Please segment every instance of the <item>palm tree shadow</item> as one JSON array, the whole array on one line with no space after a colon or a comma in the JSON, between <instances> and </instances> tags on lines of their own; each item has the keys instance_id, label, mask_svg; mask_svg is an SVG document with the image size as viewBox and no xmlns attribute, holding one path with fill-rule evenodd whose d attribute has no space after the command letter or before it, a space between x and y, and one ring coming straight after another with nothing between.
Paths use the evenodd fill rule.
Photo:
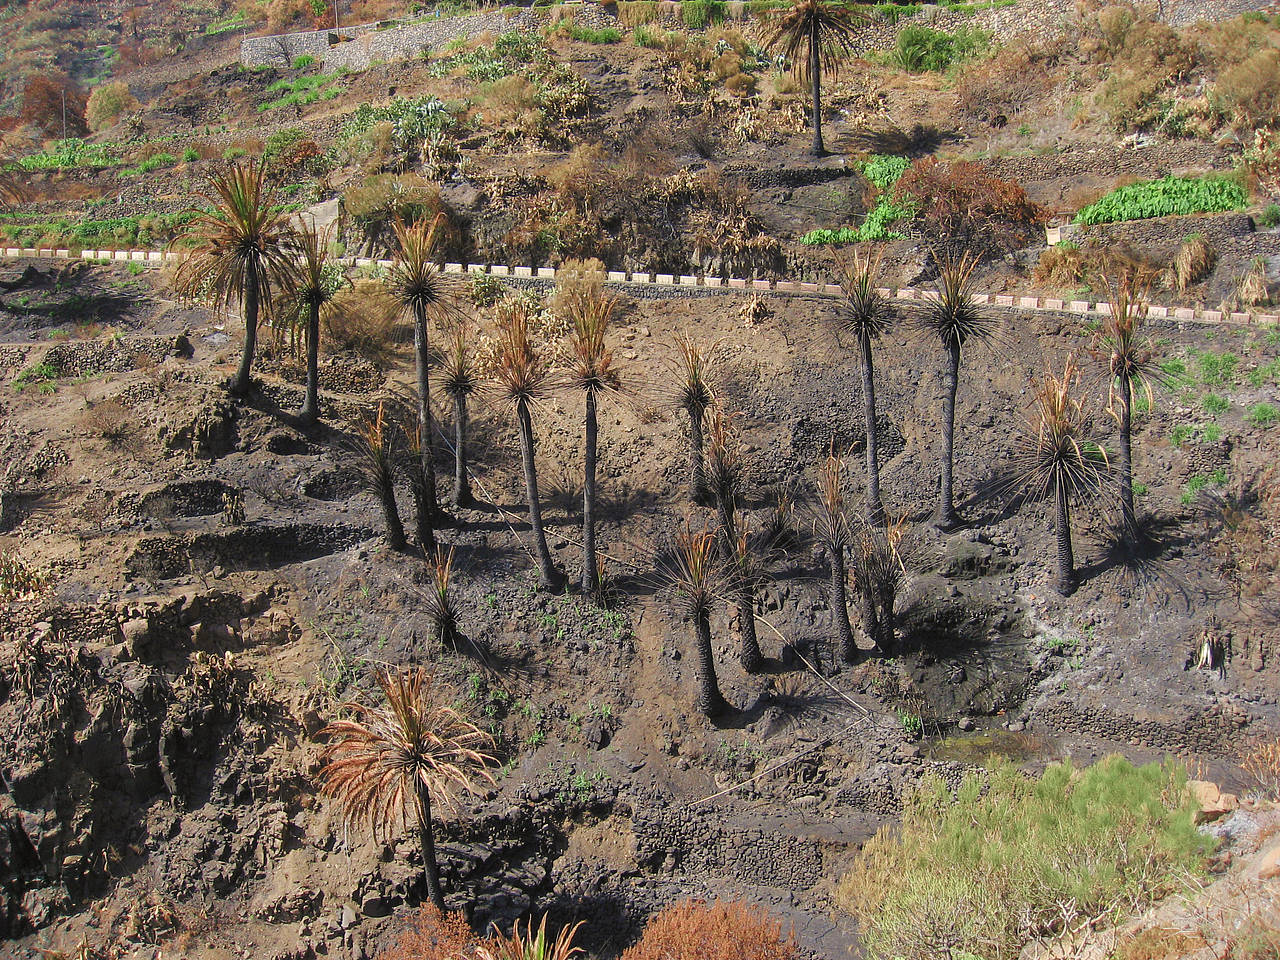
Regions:
<instances>
[{"instance_id":1,"label":"palm tree shadow","mask_svg":"<svg viewBox=\"0 0 1280 960\"><path fill-rule=\"evenodd\" d=\"M981 527L1001 523L1011 519L1028 500L1021 494L1009 495L1009 478L995 473L988 473L979 482L970 497L957 505L962 527Z\"/></svg>"},{"instance_id":2,"label":"palm tree shadow","mask_svg":"<svg viewBox=\"0 0 1280 960\"><path fill-rule=\"evenodd\" d=\"M1175 561L1182 557L1185 549L1196 541L1176 516L1146 513L1136 519L1135 529L1127 532L1121 520L1110 522L1090 538L1099 554L1096 560L1079 568L1077 574L1082 583L1115 570L1119 571L1122 582L1153 598L1171 599L1179 598L1188 611L1195 602L1204 602L1211 594L1205 586L1194 584L1175 567Z\"/></svg>"}]
</instances>

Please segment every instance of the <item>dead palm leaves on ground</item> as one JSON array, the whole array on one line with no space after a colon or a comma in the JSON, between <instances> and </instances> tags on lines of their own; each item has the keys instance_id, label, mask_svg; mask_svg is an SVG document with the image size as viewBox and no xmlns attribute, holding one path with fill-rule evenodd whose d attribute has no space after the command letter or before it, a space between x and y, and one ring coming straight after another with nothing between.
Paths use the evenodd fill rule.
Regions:
<instances>
[{"instance_id":1,"label":"dead palm leaves on ground","mask_svg":"<svg viewBox=\"0 0 1280 960\"><path fill-rule=\"evenodd\" d=\"M376 835L384 835L404 824L413 823L418 829L424 863L424 874L430 899L437 908L445 910L434 849L432 804L447 811L456 810L458 793L477 793L477 783L494 783L486 768L495 761L485 751L493 748L493 738L445 703L452 698L436 687L435 680L422 668L381 672L376 676L386 704L376 707L354 702L342 705L352 718L335 720L321 732L328 740L320 773L322 795L337 800L348 827L367 822Z\"/></svg>"}]
</instances>

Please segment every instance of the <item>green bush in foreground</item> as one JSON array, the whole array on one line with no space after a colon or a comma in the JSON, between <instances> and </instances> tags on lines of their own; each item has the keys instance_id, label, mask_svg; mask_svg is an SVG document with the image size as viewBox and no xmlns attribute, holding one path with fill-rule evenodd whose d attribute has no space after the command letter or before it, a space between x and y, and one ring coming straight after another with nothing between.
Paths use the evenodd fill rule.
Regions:
<instances>
[{"instance_id":1,"label":"green bush in foreground","mask_svg":"<svg viewBox=\"0 0 1280 960\"><path fill-rule=\"evenodd\" d=\"M1245 209L1248 199L1246 191L1234 181L1222 177L1180 178L1170 175L1158 180L1137 183L1119 188L1078 212L1074 222L1087 225L1175 215L1223 212Z\"/></svg>"},{"instance_id":2,"label":"green bush in foreground","mask_svg":"<svg viewBox=\"0 0 1280 960\"><path fill-rule=\"evenodd\" d=\"M970 771L955 798L937 777L906 801L900 829L882 829L864 848L854 868L837 886L837 901L855 916L870 957L915 960L965 953L988 960L1012 960L1028 941L1062 932L1088 917L1114 921L1175 889L1187 873L1202 873L1212 842L1194 827L1195 803L1187 791L1185 771L1173 765L1135 766L1115 755L1083 771L1066 764L1053 764L1040 778L1026 777L1007 761L985 774L990 789L983 795L981 774Z\"/></svg>"}]
</instances>

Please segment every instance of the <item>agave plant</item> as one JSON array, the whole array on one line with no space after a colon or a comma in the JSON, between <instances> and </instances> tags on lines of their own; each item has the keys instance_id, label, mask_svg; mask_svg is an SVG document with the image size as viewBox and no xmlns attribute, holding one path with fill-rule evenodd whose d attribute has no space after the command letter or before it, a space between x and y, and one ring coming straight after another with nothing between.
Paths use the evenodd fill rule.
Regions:
<instances>
[{"instance_id":1,"label":"agave plant","mask_svg":"<svg viewBox=\"0 0 1280 960\"><path fill-rule=\"evenodd\" d=\"M580 948L573 946L573 940L586 921L580 921L572 927L563 927L554 938L549 938L546 931L547 916L545 913L536 932L532 925L532 918L527 919L525 929L521 933L519 921L515 923L512 934L508 936L495 931L484 944L477 948L477 960L569 960L585 954Z\"/></svg>"},{"instance_id":2,"label":"agave plant","mask_svg":"<svg viewBox=\"0 0 1280 960\"><path fill-rule=\"evenodd\" d=\"M730 585L730 578L718 555L715 535L707 529L696 530L687 522L677 535L671 556L662 558L659 563L661 578L671 589L693 623L694 643L698 658L698 683L697 708L706 715L712 718L726 711L728 706L719 689L711 638L710 617L713 604L723 597Z\"/></svg>"},{"instance_id":3,"label":"agave plant","mask_svg":"<svg viewBox=\"0 0 1280 960\"><path fill-rule=\"evenodd\" d=\"M1010 474L1005 481L1008 489L1026 498L1054 498L1057 547L1056 589L1065 596L1073 592L1076 587L1071 528L1071 501L1095 502L1107 489L1112 469L1105 452L1094 439L1094 422L1084 402L1073 393L1079 379L1079 370L1073 357L1068 357L1060 376L1048 371L1035 385L1033 403Z\"/></svg>"},{"instance_id":4,"label":"agave plant","mask_svg":"<svg viewBox=\"0 0 1280 960\"><path fill-rule=\"evenodd\" d=\"M834 0L792 0L791 5L783 8L775 14L765 41L767 49L788 59L793 73L800 83L808 80L811 86L812 125L813 129L812 154L823 157L825 150L821 128L821 75L824 70L832 76L838 71L841 61L854 48L854 29L863 17L856 9Z\"/></svg>"},{"instance_id":5,"label":"agave plant","mask_svg":"<svg viewBox=\"0 0 1280 960\"><path fill-rule=\"evenodd\" d=\"M454 403L454 440L455 470L453 499L456 506L466 507L475 503L470 486L468 468L469 401L480 389L480 378L476 358L469 345L469 329L460 323L455 326L441 365L441 386Z\"/></svg>"},{"instance_id":6,"label":"agave plant","mask_svg":"<svg viewBox=\"0 0 1280 960\"><path fill-rule=\"evenodd\" d=\"M274 293L291 291L296 285L298 271L293 228L263 163L249 160L210 177L206 191L198 196L207 207L199 211L174 244L190 241L191 246L179 246L183 256L174 273L174 286L180 295L191 299L209 297L217 308L240 304L246 333L239 368L227 388L234 397L249 393L260 316L271 314Z\"/></svg>"},{"instance_id":7,"label":"agave plant","mask_svg":"<svg viewBox=\"0 0 1280 960\"><path fill-rule=\"evenodd\" d=\"M946 352L947 361L942 423L943 450L937 521L939 527L945 530L954 528L959 522L954 505L953 478L955 407L962 351L969 343L989 341L994 335L995 321L978 307L972 293L972 275L978 259L973 253L965 251L958 256L949 254L941 257L936 300L931 301L922 320L923 328L938 339Z\"/></svg>"},{"instance_id":8,"label":"agave plant","mask_svg":"<svg viewBox=\"0 0 1280 960\"><path fill-rule=\"evenodd\" d=\"M848 614L846 552L852 540L852 532L848 517L842 483L843 462L831 452L819 470L818 493L813 523L815 538L828 555L830 578L829 602L834 616L842 659L847 663L855 663L859 657Z\"/></svg>"},{"instance_id":9,"label":"agave plant","mask_svg":"<svg viewBox=\"0 0 1280 960\"><path fill-rule=\"evenodd\" d=\"M572 361L568 375L570 385L583 391L586 403L583 505L583 556L582 589L585 595L598 596L600 592L599 568L597 558L595 531L597 452L597 402L602 395L619 391L622 385L619 371L605 342L606 333L616 307L615 299L602 296L574 299L570 310L573 330L571 341Z\"/></svg>"},{"instance_id":10,"label":"agave plant","mask_svg":"<svg viewBox=\"0 0 1280 960\"><path fill-rule=\"evenodd\" d=\"M706 450L706 473L708 485L717 510L719 547L722 561L725 567L738 573L736 591L741 639L740 660L744 669L749 673L759 671L763 661L758 642L755 622L754 593L748 571L753 565L752 559L744 554L749 545L740 535L737 524L736 502L739 495L743 468L739 438L720 409L714 407L708 422L708 440Z\"/></svg>"},{"instance_id":11,"label":"agave plant","mask_svg":"<svg viewBox=\"0 0 1280 960\"><path fill-rule=\"evenodd\" d=\"M873 360L873 345L894 323L895 317L889 302L876 290L881 254L868 255L856 250L851 264L837 258L844 297L837 309L836 318L841 330L853 336L857 343L862 372L868 484L867 503L868 521L874 524L884 523L885 516L880 491L876 405Z\"/></svg>"},{"instance_id":12,"label":"agave plant","mask_svg":"<svg viewBox=\"0 0 1280 960\"><path fill-rule=\"evenodd\" d=\"M404 550L406 543L403 525L400 518L394 490L397 453L397 432L387 417L384 403L380 402L375 416L367 417L358 428L351 444L360 474L367 489L378 497L383 511L388 544L395 550Z\"/></svg>"},{"instance_id":13,"label":"agave plant","mask_svg":"<svg viewBox=\"0 0 1280 960\"><path fill-rule=\"evenodd\" d=\"M388 279L389 288L393 296L413 316L418 402L418 420L422 437L421 450L422 469L425 485L424 512L420 511L417 520L418 541L424 552L434 549L434 524L438 510L434 456L434 434L431 420L429 370L430 356L429 321L451 320L457 316L462 289L458 282L443 273L433 261L442 239L446 221L442 214L431 221L421 220L409 224L397 219L394 229L398 248Z\"/></svg>"},{"instance_id":14,"label":"agave plant","mask_svg":"<svg viewBox=\"0 0 1280 960\"><path fill-rule=\"evenodd\" d=\"M436 857L433 830L433 803L447 811L456 810L459 792L476 793L478 782L495 783L487 769L495 760L483 751L493 749L494 739L446 703L452 698L436 689L434 678L422 668L379 672L377 679L387 704L374 708L354 701L341 706L353 716L330 723L320 733L328 738L320 774L322 795L336 800L349 827L368 820L375 835L388 833L398 825L414 822L418 828L426 885L431 902L441 911L445 909Z\"/></svg>"},{"instance_id":15,"label":"agave plant","mask_svg":"<svg viewBox=\"0 0 1280 960\"><path fill-rule=\"evenodd\" d=\"M1105 367L1109 383L1108 411L1120 427L1116 467L1118 475L1123 534L1129 541L1136 535L1137 527L1133 487L1132 445L1132 414L1134 399L1140 392L1151 406L1154 402L1153 384L1163 382L1164 376L1157 362L1154 341L1143 333L1147 311L1147 287L1130 272L1124 271L1117 279L1103 278L1110 295L1111 308L1097 332L1093 354Z\"/></svg>"},{"instance_id":16,"label":"agave plant","mask_svg":"<svg viewBox=\"0 0 1280 960\"><path fill-rule=\"evenodd\" d=\"M519 434L531 528L539 567L539 580L545 589L558 590L563 587L565 578L556 568L550 554L543 525L536 466L532 410L545 396L548 389L549 368L534 348L530 335L527 312L519 301L506 301L500 311L501 336L499 341L495 375L499 385L499 394L515 417Z\"/></svg>"},{"instance_id":17,"label":"agave plant","mask_svg":"<svg viewBox=\"0 0 1280 960\"><path fill-rule=\"evenodd\" d=\"M709 376L714 365L715 355L714 347L707 347L698 343L685 333L677 333L676 340L678 355L678 376L675 403L689 416L689 430L690 497L696 504L706 501L708 491L704 460L704 432L705 418L715 399Z\"/></svg>"}]
</instances>

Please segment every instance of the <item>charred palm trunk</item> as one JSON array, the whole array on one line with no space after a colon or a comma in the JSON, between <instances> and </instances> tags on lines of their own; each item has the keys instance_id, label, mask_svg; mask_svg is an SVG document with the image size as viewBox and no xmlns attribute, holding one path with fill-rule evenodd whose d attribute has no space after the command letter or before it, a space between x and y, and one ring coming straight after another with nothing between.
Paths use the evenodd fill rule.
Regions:
<instances>
[{"instance_id":1,"label":"charred palm trunk","mask_svg":"<svg viewBox=\"0 0 1280 960\"><path fill-rule=\"evenodd\" d=\"M593 391L587 391L586 403L583 506L583 566L581 582L583 593L593 597L601 591L596 551L594 513L596 498L597 442L598 425L597 421L596 398Z\"/></svg>"},{"instance_id":2,"label":"charred palm trunk","mask_svg":"<svg viewBox=\"0 0 1280 960\"><path fill-rule=\"evenodd\" d=\"M228 387L228 392L235 397L244 397L250 390L252 365L255 359L260 300L259 275L256 266L249 266L245 282L243 304L245 331L242 355L238 370Z\"/></svg>"},{"instance_id":3,"label":"charred palm trunk","mask_svg":"<svg viewBox=\"0 0 1280 960\"><path fill-rule=\"evenodd\" d=\"M517 415L530 520L539 568L539 579L542 586L549 590L558 590L564 585L563 577L555 567L549 551L543 527L536 472L532 420L527 403L522 401L517 404Z\"/></svg>"},{"instance_id":4,"label":"charred palm trunk","mask_svg":"<svg viewBox=\"0 0 1280 960\"><path fill-rule=\"evenodd\" d=\"M469 426L466 394L459 393L454 398L455 451L454 502L459 508L473 505L474 500L470 487L467 469L467 435Z\"/></svg>"},{"instance_id":5,"label":"charred palm trunk","mask_svg":"<svg viewBox=\"0 0 1280 960\"><path fill-rule=\"evenodd\" d=\"M867 510L869 523L875 526L884 525L885 514L881 498L879 476L877 422L872 348L870 337L865 334L861 338L862 370L866 443L866 459L868 479Z\"/></svg>"},{"instance_id":6,"label":"charred palm trunk","mask_svg":"<svg viewBox=\"0 0 1280 960\"><path fill-rule=\"evenodd\" d=\"M420 305L414 305L414 328L415 356L418 398L418 419L420 431L420 448L423 495L417 518L417 530L419 542L425 552L435 548L434 525L438 508L434 456L434 439L430 408L429 361L429 338L425 308Z\"/></svg>"},{"instance_id":7,"label":"charred palm trunk","mask_svg":"<svg viewBox=\"0 0 1280 960\"><path fill-rule=\"evenodd\" d=\"M812 152L814 156L820 157L826 155L821 128L821 81L820 44L819 28L816 18L810 22L809 45L809 69L812 86L812 117L813 135Z\"/></svg>"},{"instance_id":8,"label":"charred palm trunk","mask_svg":"<svg viewBox=\"0 0 1280 960\"><path fill-rule=\"evenodd\" d=\"M862 616L864 634L878 650L881 638L881 633L879 625L879 615L875 597L869 588L860 588L858 592Z\"/></svg>"},{"instance_id":9,"label":"charred palm trunk","mask_svg":"<svg viewBox=\"0 0 1280 960\"><path fill-rule=\"evenodd\" d=\"M1124 534L1125 538L1132 538L1136 531L1136 515L1134 499L1131 443L1132 425L1132 385L1128 374L1122 372L1120 376L1120 388L1121 398L1118 467L1121 481L1120 494Z\"/></svg>"},{"instance_id":10,"label":"charred palm trunk","mask_svg":"<svg viewBox=\"0 0 1280 960\"><path fill-rule=\"evenodd\" d=\"M1060 482L1056 490L1056 504L1055 519L1057 542L1057 591L1064 596L1070 595L1075 590L1075 579L1070 521L1070 511L1066 487Z\"/></svg>"},{"instance_id":11,"label":"charred palm trunk","mask_svg":"<svg viewBox=\"0 0 1280 960\"><path fill-rule=\"evenodd\" d=\"M394 482L394 476L389 469L379 478L378 487L378 495L384 516L388 544L395 550L400 551L406 547L405 532L399 513L395 495Z\"/></svg>"},{"instance_id":12,"label":"charred palm trunk","mask_svg":"<svg viewBox=\"0 0 1280 960\"><path fill-rule=\"evenodd\" d=\"M313 423L320 418L318 374L319 321L320 307L318 303L313 302L308 305L307 340L307 377L305 398L298 417L305 423Z\"/></svg>"},{"instance_id":13,"label":"charred palm trunk","mask_svg":"<svg viewBox=\"0 0 1280 960\"><path fill-rule=\"evenodd\" d=\"M953 528L959 523L954 506L953 478L955 401L957 393L960 359L960 346L952 342L948 347L942 429L943 433L943 451L937 525L944 530Z\"/></svg>"},{"instance_id":14,"label":"charred palm trunk","mask_svg":"<svg viewBox=\"0 0 1280 960\"><path fill-rule=\"evenodd\" d=\"M840 647L840 654L843 661L850 664L857 662L858 650L853 634L848 612L846 569L843 554L843 548L828 546L827 550L830 560L830 604L832 608Z\"/></svg>"},{"instance_id":15,"label":"charred palm trunk","mask_svg":"<svg viewBox=\"0 0 1280 960\"><path fill-rule=\"evenodd\" d=\"M716 716L726 711L728 706L718 687L711 637L709 610L704 606L696 610L694 614L696 640L698 659L698 688L697 705L699 710L709 717Z\"/></svg>"},{"instance_id":16,"label":"charred palm trunk","mask_svg":"<svg viewBox=\"0 0 1280 960\"><path fill-rule=\"evenodd\" d=\"M763 657L760 650L755 623L755 601L754 590L749 579L744 576L738 588L738 597L737 604L740 627L741 644L739 657L742 668L748 673L758 672L763 664Z\"/></svg>"},{"instance_id":17,"label":"charred palm trunk","mask_svg":"<svg viewBox=\"0 0 1280 960\"><path fill-rule=\"evenodd\" d=\"M893 589L884 589L879 591L878 599L877 624L877 646L885 653L892 654L896 647L895 624L895 593Z\"/></svg>"},{"instance_id":18,"label":"charred palm trunk","mask_svg":"<svg viewBox=\"0 0 1280 960\"><path fill-rule=\"evenodd\" d=\"M703 418L702 411L688 410L690 421L690 446L689 450L690 470L690 496L694 503L705 503L707 496L707 487L704 456Z\"/></svg>"},{"instance_id":19,"label":"charred palm trunk","mask_svg":"<svg viewBox=\"0 0 1280 960\"><path fill-rule=\"evenodd\" d=\"M430 901L441 912L445 912L445 904L441 888L433 834L430 796L426 786L419 780L414 780L418 803L419 821L419 834L424 866L424 876Z\"/></svg>"}]
</instances>

